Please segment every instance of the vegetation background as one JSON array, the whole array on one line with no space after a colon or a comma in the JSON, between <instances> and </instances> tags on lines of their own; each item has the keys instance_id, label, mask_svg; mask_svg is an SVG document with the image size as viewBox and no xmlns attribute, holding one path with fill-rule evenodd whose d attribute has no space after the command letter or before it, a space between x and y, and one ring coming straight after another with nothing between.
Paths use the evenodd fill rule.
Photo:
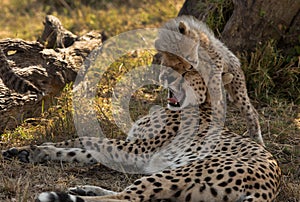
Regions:
<instances>
[{"instance_id":1,"label":"vegetation background","mask_svg":"<svg viewBox=\"0 0 300 202\"><path fill-rule=\"evenodd\" d=\"M238 53L245 72L250 96L260 115L262 129L267 147L279 161L284 173L282 189L277 201L300 202L300 108L299 53L295 52L291 58L275 47L274 42L270 40L260 45L251 53ZM79 35L92 30L104 31L108 37L117 35L123 32L139 28L159 27L162 23L176 16L184 1L178 0L159 1L155 0L128 0L124 1L112 0L55 0L51 1L43 0L0 0L0 39L8 38L20 38L28 40L36 40L41 35L43 27L42 22L47 14L53 14L61 20L65 28ZM99 165L88 167L83 167L79 165L63 165L57 164L47 165L27 165L14 161L10 162L4 161L0 156L0 201L32 201L39 192L49 190L64 190L68 187L83 184L93 184L119 191L139 176L118 173ZM74 137L75 131L72 116L72 102L71 92L72 86L70 83L65 89L61 96L57 98L50 109L44 111L40 118L26 119L21 126L12 131L7 131L0 136L0 149L30 144L36 144L46 141L60 141ZM125 136L114 123L111 111L111 95L112 89L118 80L125 73L138 66L150 64L154 53L150 51L138 51L140 52L129 53L111 65L103 80L99 84L99 90L96 98L99 103L96 107L102 128L107 136L115 138L124 138ZM133 94L130 105L131 115L134 120L147 113L151 106L157 104L161 105L165 104L165 91L156 86L146 86ZM227 122L228 127L241 135L246 131L245 122L241 121L239 112L233 107L229 107ZM217 9L207 22L217 35L222 26L223 8L219 1L209 0L216 3Z\"/></svg>"}]
</instances>

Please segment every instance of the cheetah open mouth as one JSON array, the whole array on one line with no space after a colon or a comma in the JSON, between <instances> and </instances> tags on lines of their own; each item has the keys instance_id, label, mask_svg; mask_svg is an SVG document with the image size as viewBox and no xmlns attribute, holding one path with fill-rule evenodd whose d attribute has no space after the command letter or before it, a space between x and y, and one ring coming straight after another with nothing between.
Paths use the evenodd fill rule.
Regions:
<instances>
[{"instance_id":1,"label":"cheetah open mouth","mask_svg":"<svg viewBox=\"0 0 300 202\"><path fill-rule=\"evenodd\" d=\"M186 96L185 95L184 91L175 91L169 88L168 91L168 96L167 101L168 99L168 104L172 107L179 108L183 103Z\"/></svg>"}]
</instances>

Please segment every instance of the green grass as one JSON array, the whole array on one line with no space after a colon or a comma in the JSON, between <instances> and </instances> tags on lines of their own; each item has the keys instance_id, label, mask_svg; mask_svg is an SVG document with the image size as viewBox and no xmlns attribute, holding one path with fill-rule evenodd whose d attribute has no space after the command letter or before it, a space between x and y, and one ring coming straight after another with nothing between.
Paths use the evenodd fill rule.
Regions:
<instances>
[{"instance_id":1,"label":"green grass","mask_svg":"<svg viewBox=\"0 0 300 202\"><path fill-rule=\"evenodd\" d=\"M207 2L203 1L199 1L198 5L198 9L203 11L206 12L208 8L209 10L208 14L206 17L206 22L209 27L213 30L216 35L220 37L223 30L227 22L231 16L234 8L233 2L230 0L211 0Z\"/></svg>"},{"instance_id":2,"label":"green grass","mask_svg":"<svg viewBox=\"0 0 300 202\"><path fill-rule=\"evenodd\" d=\"M282 190L277 201L299 201L300 196L299 155L300 129L299 88L299 61L294 58L287 58L281 51L276 49L274 42L269 42L256 49L253 53L240 55L246 77L249 93L259 113L262 129L267 147L279 161L284 173ZM129 0L125 3L115 0L89 0L56 0L52 1L42 0L3 0L0 4L2 11L0 15L0 38L22 38L28 40L36 40L41 34L43 27L42 22L46 14L52 14L58 17L66 28L79 35L94 29L104 31L110 36L114 36L123 32L139 28L152 27L158 27L164 22L176 15L183 1L163 1L153 0L147 1ZM3 161L0 156L0 201L11 201L12 197L18 201L32 201L36 194L44 190L63 190L70 186L87 183L106 187L110 189L120 190L129 184L136 176L118 174L101 167L95 167L85 168L74 165L25 165L18 162L11 162ZM47 141L60 141L74 137L75 132L71 91L72 86L70 83L49 109L44 111L40 117L25 120L23 124L14 130L5 132L1 137L0 142L1 149L16 146L41 143ZM126 54L113 63L105 73L98 86L96 102L97 115L105 136L124 139L125 135L114 122L111 106L112 89L127 72L137 67L150 64L154 51L139 51ZM130 101L130 116L134 120L146 114L153 105L165 105L165 91L156 86L145 86L135 92ZM214 8L208 19L209 25L218 33L222 30L232 8L230 4L220 4L221 1L212 1ZM229 107L227 125L234 131L240 134L245 133L246 125L240 118L240 113L233 107Z\"/></svg>"},{"instance_id":3,"label":"green grass","mask_svg":"<svg viewBox=\"0 0 300 202\"><path fill-rule=\"evenodd\" d=\"M300 104L300 63L299 58L286 58L280 50L276 49L275 43L274 41L270 41L258 47L257 47L255 51L247 55L248 54L241 55L240 57L242 61L242 67L246 76L247 86L251 96L261 102L265 102L270 103L274 100L280 101L281 100L287 100L296 104Z\"/></svg>"},{"instance_id":4,"label":"green grass","mask_svg":"<svg viewBox=\"0 0 300 202\"><path fill-rule=\"evenodd\" d=\"M157 27L163 22L177 15L179 5L181 5L183 1L169 0L171 1L159 1L155 0L147 1L132 0L122 3L116 0L110 1L87 1L83 3L79 0L72 1L58 0L51 1L43 0L5 0L1 3L0 24L1 29L0 33L0 37L21 38L31 40L36 40L41 34L43 27L42 21L43 21L46 14L51 14L57 16L62 22L67 29L75 33L80 34L93 30L102 30L106 32L108 36L113 36L129 30L148 27Z\"/></svg>"}]
</instances>

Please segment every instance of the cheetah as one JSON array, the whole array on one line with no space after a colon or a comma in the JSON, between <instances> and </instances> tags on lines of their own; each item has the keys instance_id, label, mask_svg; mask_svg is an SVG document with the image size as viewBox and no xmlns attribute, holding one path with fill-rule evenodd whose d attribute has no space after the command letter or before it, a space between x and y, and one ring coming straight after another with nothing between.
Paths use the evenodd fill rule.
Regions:
<instances>
[{"instance_id":1,"label":"cheetah","mask_svg":"<svg viewBox=\"0 0 300 202\"><path fill-rule=\"evenodd\" d=\"M210 66L214 67L214 74L218 74L217 71L221 74L228 73L232 76L232 82L227 83L225 87L229 100L234 103L246 118L248 129L248 136L252 138L262 145L264 145L257 111L251 103L248 95L245 81L245 77L238 58L219 40L215 38L215 37L211 30L203 23L191 16L182 16L165 24L164 28L175 32L179 32L184 35L188 36L188 40L193 38L197 43L187 42L190 45L185 45L187 40L184 38L179 46L173 39L177 37L171 37L165 36L164 41L160 41L159 45L163 44L169 52L171 48L176 56L180 56L195 67L202 65L196 64L200 57L202 60L209 60L214 64ZM210 68L206 68L200 67L200 70L206 83L208 83L208 80L213 81L209 74ZM170 47L173 44L178 47ZM182 21L190 22L188 23L182 23ZM163 50L165 47L158 47ZM216 82L220 79L221 75L220 75ZM214 84L217 86L220 84ZM214 100L219 100L219 98Z\"/></svg>"},{"instance_id":2,"label":"cheetah","mask_svg":"<svg viewBox=\"0 0 300 202\"><path fill-rule=\"evenodd\" d=\"M230 201L251 202L272 201L277 195L280 183L281 171L274 157L267 151L265 147L251 139L234 133L223 126L222 117L217 114L221 108L212 105L222 103L223 93L217 89L225 85L232 85L237 76L233 74L235 69L226 71L225 66L214 71L216 64L215 60L211 59L207 44L213 45L210 33L202 23L191 17L179 17L166 23L165 28L173 31L159 35L158 42L163 41L168 37L173 38L174 32L176 36L186 35L190 37L191 31L195 33L190 49L201 50L201 53L184 57L180 55L174 55L173 49L169 52L158 45L158 49L162 54L162 70L160 78L169 91L168 95L169 107L159 108L136 122L130 132L129 139L125 140L91 137L83 137L59 143L46 143L39 146L27 146L20 148L12 148L2 152L5 158L15 157L24 162L37 163L48 161L93 163L98 162L110 166L115 169L129 170L144 173L145 177L140 178L120 193L89 185L85 185L71 188L66 192L43 192L36 198L37 202L61 202L66 201L75 202L128 201L157 201L166 199L173 201L190 201L217 202ZM202 74L198 67L212 69L212 73ZM220 55L228 60L227 55ZM205 44L200 40L205 39ZM221 79L218 83L215 79ZM212 85L218 84L217 88Z\"/></svg>"}]
</instances>

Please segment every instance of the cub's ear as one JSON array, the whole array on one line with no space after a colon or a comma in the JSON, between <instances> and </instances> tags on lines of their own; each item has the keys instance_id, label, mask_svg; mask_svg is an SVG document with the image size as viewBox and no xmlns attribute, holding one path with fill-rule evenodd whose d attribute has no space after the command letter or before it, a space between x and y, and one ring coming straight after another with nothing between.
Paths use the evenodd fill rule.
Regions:
<instances>
[{"instance_id":1,"label":"cub's ear","mask_svg":"<svg viewBox=\"0 0 300 202\"><path fill-rule=\"evenodd\" d=\"M179 24L178 28L180 33L185 35L187 32L187 26L183 23L185 22L180 21L182 22L179 22Z\"/></svg>"},{"instance_id":2,"label":"cub's ear","mask_svg":"<svg viewBox=\"0 0 300 202\"><path fill-rule=\"evenodd\" d=\"M210 40L206 34L202 32L199 33L199 38L202 46L204 47L208 47L210 43Z\"/></svg>"}]
</instances>

